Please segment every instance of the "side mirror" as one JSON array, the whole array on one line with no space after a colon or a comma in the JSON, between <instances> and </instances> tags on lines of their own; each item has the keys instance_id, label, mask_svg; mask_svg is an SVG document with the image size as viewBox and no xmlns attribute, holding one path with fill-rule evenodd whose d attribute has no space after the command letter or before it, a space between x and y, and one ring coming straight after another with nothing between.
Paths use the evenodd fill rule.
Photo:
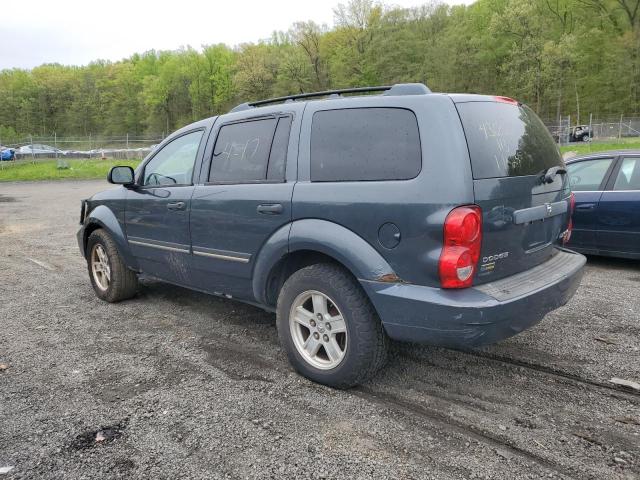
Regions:
<instances>
[{"instance_id":1,"label":"side mirror","mask_svg":"<svg viewBox=\"0 0 640 480\"><path fill-rule=\"evenodd\" d=\"M132 185L134 182L134 171L131 167L127 166L114 166L109 170L107 177L107 181L113 184L128 185Z\"/></svg>"}]
</instances>

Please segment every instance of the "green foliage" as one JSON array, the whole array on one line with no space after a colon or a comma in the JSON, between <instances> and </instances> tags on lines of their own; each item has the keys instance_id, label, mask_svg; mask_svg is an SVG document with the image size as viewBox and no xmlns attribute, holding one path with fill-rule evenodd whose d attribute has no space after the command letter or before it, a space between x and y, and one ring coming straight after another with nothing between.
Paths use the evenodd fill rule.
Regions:
<instances>
[{"instance_id":1,"label":"green foliage","mask_svg":"<svg viewBox=\"0 0 640 480\"><path fill-rule=\"evenodd\" d=\"M470 6L449 6L433 2L411 10L385 6L372 0L352 0L335 8L335 27L330 29L310 21L295 23L287 32L275 32L269 40L232 48L222 44L205 46L199 51L189 47L173 51L151 51L117 62L96 62L83 67L43 65L30 70L0 70L0 142L30 135L133 135L167 133L196 120L227 111L233 105L245 101L330 88L423 81L435 91L496 94L512 96L530 105L542 118L552 121L565 114L582 121L591 113L596 116L640 114L640 0L478 0Z\"/></svg>"},{"instance_id":2,"label":"green foliage","mask_svg":"<svg viewBox=\"0 0 640 480\"><path fill-rule=\"evenodd\" d=\"M13 127L9 126L0 125L0 145L7 144L13 144L18 141L19 141L19 137L17 133Z\"/></svg>"}]
</instances>

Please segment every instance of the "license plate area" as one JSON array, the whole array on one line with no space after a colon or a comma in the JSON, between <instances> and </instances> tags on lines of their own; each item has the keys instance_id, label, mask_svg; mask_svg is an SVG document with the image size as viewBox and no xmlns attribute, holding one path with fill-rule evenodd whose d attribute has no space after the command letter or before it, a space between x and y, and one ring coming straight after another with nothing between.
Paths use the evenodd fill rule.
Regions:
<instances>
[{"instance_id":1,"label":"license plate area","mask_svg":"<svg viewBox=\"0 0 640 480\"><path fill-rule=\"evenodd\" d=\"M523 249L526 254L532 253L548 246L552 243L555 237L554 237L553 232L556 218L545 219L533 221L525 226L525 234L523 240Z\"/></svg>"}]
</instances>

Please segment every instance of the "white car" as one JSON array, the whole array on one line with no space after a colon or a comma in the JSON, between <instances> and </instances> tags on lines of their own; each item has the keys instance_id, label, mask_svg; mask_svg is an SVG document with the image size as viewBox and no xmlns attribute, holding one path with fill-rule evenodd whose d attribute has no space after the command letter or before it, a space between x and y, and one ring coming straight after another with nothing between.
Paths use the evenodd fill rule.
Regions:
<instances>
[{"instance_id":1,"label":"white car","mask_svg":"<svg viewBox=\"0 0 640 480\"><path fill-rule=\"evenodd\" d=\"M25 155L35 154L39 154L66 155L69 151L64 151L54 147L42 144L34 144L30 145L25 145L17 149L17 153Z\"/></svg>"}]
</instances>

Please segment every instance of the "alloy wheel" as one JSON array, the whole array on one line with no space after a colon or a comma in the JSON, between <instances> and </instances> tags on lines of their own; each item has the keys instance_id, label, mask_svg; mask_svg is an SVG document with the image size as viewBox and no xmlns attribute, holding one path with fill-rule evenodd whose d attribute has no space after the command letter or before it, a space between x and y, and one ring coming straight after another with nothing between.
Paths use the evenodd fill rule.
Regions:
<instances>
[{"instance_id":1,"label":"alloy wheel","mask_svg":"<svg viewBox=\"0 0 640 480\"><path fill-rule=\"evenodd\" d=\"M292 304L289 317L290 331L296 349L306 362L319 369L326 370L335 368L341 363L345 356L347 348L347 332L345 320L334 301L326 295L318 291L310 290L299 294Z\"/></svg>"},{"instance_id":2,"label":"alloy wheel","mask_svg":"<svg viewBox=\"0 0 640 480\"><path fill-rule=\"evenodd\" d=\"M93 246L91 254L91 271L95 282L99 289L106 291L109 287L111 276L111 271L108 257L103 245L98 243Z\"/></svg>"}]
</instances>

